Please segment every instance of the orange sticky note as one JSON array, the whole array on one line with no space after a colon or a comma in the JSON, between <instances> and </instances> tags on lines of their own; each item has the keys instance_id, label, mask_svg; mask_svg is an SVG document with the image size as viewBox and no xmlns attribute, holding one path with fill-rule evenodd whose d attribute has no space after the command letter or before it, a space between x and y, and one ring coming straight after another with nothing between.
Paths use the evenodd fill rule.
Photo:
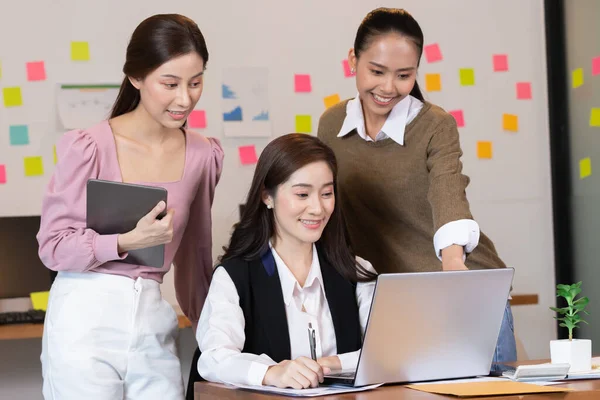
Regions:
<instances>
[{"instance_id":1,"label":"orange sticky note","mask_svg":"<svg viewBox=\"0 0 600 400\"><path fill-rule=\"evenodd\" d=\"M516 85L517 99L525 99L523 100L531 99L532 97L531 83L529 82L518 82Z\"/></svg>"},{"instance_id":2,"label":"orange sticky note","mask_svg":"<svg viewBox=\"0 0 600 400\"><path fill-rule=\"evenodd\" d=\"M46 76L45 65L43 61L39 61L35 62L30 62L26 63L27 77L28 81L41 81L46 80Z\"/></svg>"},{"instance_id":3,"label":"orange sticky note","mask_svg":"<svg viewBox=\"0 0 600 400\"><path fill-rule=\"evenodd\" d=\"M193 110L190 114L188 118L188 122L190 127L193 128L206 128L206 114L204 110Z\"/></svg>"},{"instance_id":4,"label":"orange sticky note","mask_svg":"<svg viewBox=\"0 0 600 400\"><path fill-rule=\"evenodd\" d=\"M425 74L425 86L427 91L441 91L441 76L438 72L433 74Z\"/></svg>"},{"instance_id":5,"label":"orange sticky note","mask_svg":"<svg viewBox=\"0 0 600 400\"><path fill-rule=\"evenodd\" d=\"M517 115L507 114L503 114L503 129L507 131L517 132L518 130L518 117Z\"/></svg>"},{"instance_id":6,"label":"orange sticky note","mask_svg":"<svg viewBox=\"0 0 600 400\"><path fill-rule=\"evenodd\" d=\"M477 154L479 159L491 159L492 157L492 142L488 141L481 141L477 142Z\"/></svg>"},{"instance_id":7,"label":"orange sticky note","mask_svg":"<svg viewBox=\"0 0 600 400\"><path fill-rule=\"evenodd\" d=\"M9 107L22 106L23 102L22 100L21 89L20 87L7 87L3 89L3 93L4 103L5 107Z\"/></svg>"},{"instance_id":8,"label":"orange sticky note","mask_svg":"<svg viewBox=\"0 0 600 400\"><path fill-rule=\"evenodd\" d=\"M242 165L247 165L256 164L257 160L256 150L254 145L249 145L245 146L240 146L238 147L239 157Z\"/></svg>"},{"instance_id":9,"label":"orange sticky note","mask_svg":"<svg viewBox=\"0 0 600 400\"><path fill-rule=\"evenodd\" d=\"M588 156L587 158L581 159L579 163L580 169L580 179L583 179L590 176L592 173L591 159Z\"/></svg>"},{"instance_id":10,"label":"orange sticky note","mask_svg":"<svg viewBox=\"0 0 600 400\"><path fill-rule=\"evenodd\" d=\"M324 103L326 108L328 108L340 102L340 98L339 94L334 94L324 98Z\"/></svg>"},{"instance_id":11,"label":"orange sticky note","mask_svg":"<svg viewBox=\"0 0 600 400\"><path fill-rule=\"evenodd\" d=\"M6 182L6 166L4 165L0 165L0 184L5 184Z\"/></svg>"},{"instance_id":12,"label":"orange sticky note","mask_svg":"<svg viewBox=\"0 0 600 400\"><path fill-rule=\"evenodd\" d=\"M90 59L89 45L88 42L71 42L71 59L74 61L89 61Z\"/></svg>"},{"instance_id":13,"label":"orange sticky note","mask_svg":"<svg viewBox=\"0 0 600 400\"><path fill-rule=\"evenodd\" d=\"M311 79L310 75L306 74L295 74L295 92L299 93L304 92L311 92L312 89L311 84Z\"/></svg>"}]
</instances>

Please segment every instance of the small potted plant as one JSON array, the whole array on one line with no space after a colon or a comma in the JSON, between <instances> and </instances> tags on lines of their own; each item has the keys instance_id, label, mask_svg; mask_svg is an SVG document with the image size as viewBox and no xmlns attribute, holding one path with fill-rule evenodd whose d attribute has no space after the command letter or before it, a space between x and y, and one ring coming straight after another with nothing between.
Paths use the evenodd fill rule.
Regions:
<instances>
[{"instance_id":1,"label":"small potted plant","mask_svg":"<svg viewBox=\"0 0 600 400\"><path fill-rule=\"evenodd\" d=\"M561 340L551 340L550 344L551 360L552 363L567 363L571 365L569 372L582 372L591 370L591 355L592 351L591 340L587 339L573 339L573 329L577 328L580 323L588 323L582 319L580 312L590 315L585 309L589 302L588 297L582 297L575 299L577 295L581 293L581 282L570 285L561 284L557 285L557 297L566 299L567 306L562 308L550 307L550 309L559 315L554 317L560 322L559 327L567 327L570 338Z\"/></svg>"}]
</instances>

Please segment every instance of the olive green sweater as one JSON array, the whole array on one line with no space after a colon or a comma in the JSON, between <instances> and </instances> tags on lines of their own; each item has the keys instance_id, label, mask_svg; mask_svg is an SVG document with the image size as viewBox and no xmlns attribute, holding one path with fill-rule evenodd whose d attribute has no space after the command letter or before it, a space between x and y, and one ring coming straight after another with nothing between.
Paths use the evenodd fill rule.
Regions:
<instances>
[{"instance_id":1,"label":"olive green sweater","mask_svg":"<svg viewBox=\"0 0 600 400\"><path fill-rule=\"evenodd\" d=\"M470 179L462 173L461 151L458 132L454 118L439 107L426 102L417 116L406 126L403 146L389 138L374 142L367 142L354 131L343 137L337 137L346 116L346 100L326 110L319 121L318 137L334 150L339 166L337 189L337 205L342 207L356 254L370 261L379 273L441 271L441 262L435 254L433 239L435 232L446 223L462 219L473 219L465 191ZM488 237L481 233L478 246L467 257L466 264L469 269L497 268L505 267Z\"/></svg>"}]
</instances>

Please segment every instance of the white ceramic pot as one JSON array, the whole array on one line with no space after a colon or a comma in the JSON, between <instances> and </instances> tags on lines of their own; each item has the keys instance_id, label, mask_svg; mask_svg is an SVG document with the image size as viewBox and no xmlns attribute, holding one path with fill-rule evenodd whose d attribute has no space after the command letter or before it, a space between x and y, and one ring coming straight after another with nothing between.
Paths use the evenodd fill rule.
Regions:
<instances>
[{"instance_id":1,"label":"white ceramic pot","mask_svg":"<svg viewBox=\"0 0 600 400\"><path fill-rule=\"evenodd\" d=\"M591 364L592 346L591 340L587 339L575 339L571 340L566 339L562 340L551 340L550 343L551 363L567 363L571 365L569 372L577 372L590 371L592 368Z\"/></svg>"}]
</instances>

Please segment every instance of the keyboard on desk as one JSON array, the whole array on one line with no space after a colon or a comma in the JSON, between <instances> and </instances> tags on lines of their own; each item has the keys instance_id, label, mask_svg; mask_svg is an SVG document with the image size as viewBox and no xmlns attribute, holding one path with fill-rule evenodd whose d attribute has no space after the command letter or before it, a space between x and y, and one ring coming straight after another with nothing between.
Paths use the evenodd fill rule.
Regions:
<instances>
[{"instance_id":1,"label":"keyboard on desk","mask_svg":"<svg viewBox=\"0 0 600 400\"><path fill-rule=\"evenodd\" d=\"M43 323L45 316L45 311L41 310L28 310L30 311L18 312L0 312L0 325L16 324L35 323Z\"/></svg>"}]
</instances>

